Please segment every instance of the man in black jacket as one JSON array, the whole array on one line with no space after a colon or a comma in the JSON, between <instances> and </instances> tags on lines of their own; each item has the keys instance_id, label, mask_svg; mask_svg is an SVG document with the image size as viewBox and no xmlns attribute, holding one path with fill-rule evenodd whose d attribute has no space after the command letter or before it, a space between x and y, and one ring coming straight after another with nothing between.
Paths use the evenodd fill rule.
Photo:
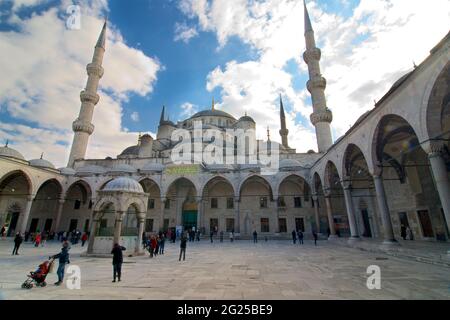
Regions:
<instances>
[{"instance_id":1,"label":"man in black jacket","mask_svg":"<svg viewBox=\"0 0 450 320\"><path fill-rule=\"evenodd\" d=\"M55 255L49 258L58 259L59 259L59 265L57 270L58 280L55 284L57 286L61 285L63 281L64 277L65 265L69 263L70 263L69 256L69 249L70 251L69 242L65 241L62 248L60 253Z\"/></svg>"},{"instance_id":2,"label":"man in black jacket","mask_svg":"<svg viewBox=\"0 0 450 320\"><path fill-rule=\"evenodd\" d=\"M121 246L117 243L115 243L113 248L111 252L112 255L113 253L113 262L112 260L113 268L113 281L111 282L116 282L116 275L120 283L121 279L121 269L123 261L123 255L122 251L125 251L126 249L125 247Z\"/></svg>"},{"instance_id":3,"label":"man in black jacket","mask_svg":"<svg viewBox=\"0 0 450 320\"><path fill-rule=\"evenodd\" d=\"M15 237L14 242L15 243L14 248L12 252L12 255L18 255L18 251L20 246L23 241L23 239L20 233L21 232L17 232Z\"/></svg>"},{"instance_id":4,"label":"man in black jacket","mask_svg":"<svg viewBox=\"0 0 450 320\"><path fill-rule=\"evenodd\" d=\"M180 250L179 261L181 261L181 258L183 254L183 262L185 259L186 248L187 242L187 238L185 234L183 234L181 238L180 246Z\"/></svg>"}]
</instances>

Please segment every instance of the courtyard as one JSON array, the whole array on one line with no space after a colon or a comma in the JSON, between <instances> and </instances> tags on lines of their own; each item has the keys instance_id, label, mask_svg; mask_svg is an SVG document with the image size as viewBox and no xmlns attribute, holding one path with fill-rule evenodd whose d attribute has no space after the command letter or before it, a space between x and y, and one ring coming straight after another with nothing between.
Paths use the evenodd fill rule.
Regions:
<instances>
[{"instance_id":1,"label":"courtyard","mask_svg":"<svg viewBox=\"0 0 450 320\"><path fill-rule=\"evenodd\" d=\"M450 270L447 266L435 265L375 252L363 251L327 241L319 241L316 247L312 241L305 241L304 245L295 245L288 241L261 241L255 244L251 241L219 242L210 243L207 239L194 243L188 242L186 260L178 262L179 244L166 243L165 255L150 259L148 255L135 257L125 256L122 273L122 282L112 283L112 270L111 259L81 256L86 249L77 244L71 247L71 264L81 268L81 290L70 290L64 285L55 288L56 273L48 274L48 287L25 290L20 287L28 272L34 270L43 261L60 250L60 243L50 242L43 247L35 248L28 242L21 246L18 256L11 256L13 244L11 240L0 240L0 298L24 300L35 299L79 299L83 300L110 299L188 299L283 299L450 299ZM378 265L381 271L381 289L368 290L366 283L368 278L367 269L369 265Z\"/></svg>"}]
</instances>

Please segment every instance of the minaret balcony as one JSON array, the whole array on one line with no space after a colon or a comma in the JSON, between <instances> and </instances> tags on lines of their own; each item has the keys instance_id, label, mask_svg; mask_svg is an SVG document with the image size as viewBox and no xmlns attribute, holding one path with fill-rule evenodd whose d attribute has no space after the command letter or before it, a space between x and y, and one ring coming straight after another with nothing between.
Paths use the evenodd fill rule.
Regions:
<instances>
[{"instance_id":1,"label":"minaret balcony","mask_svg":"<svg viewBox=\"0 0 450 320\"><path fill-rule=\"evenodd\" d=\"M74 121L72 127L74 132L82 132L87 133L90 135L94 132L94 128L95 128L93 124L88 122L85 122L79 119L78 119Z\"/></svg>"},{"instance_id":2,"label":"minaret balcony","mask_svg":"<svg viewBox=\"0 0 450 320\"><path fill-rule=\"evenodd\" d=\"M312 93L312 90L315 89L319 88L324 90L326 87L326 79L320 76L316 76L308 81L307 84L307 88L310 93Z\"/></svg>"},{"instance_id":3,"label":"minaret balcony","mask_svg":"<svg viewBox=\"0 0 450 320\"><path fill-rule=\"evenodd\" d=\"M104 73L104 68L101 66L95 63L91 63L87 65L86 69L89 76L96 76L101 79Z\"/></svg>"},{"instance_id":4,"label":"minaret balcony","mask_svg":"<svg viewBox=\"0 0 450 320\"><path fill-rule=\"evenodd\" d=\"M96 93L94 93L83 90L80 94L80 98L81 102L86 103L91 103L95 105L99 102L100 98L100 96Z\"/></svg>"},{"instance_id":5,"label":"minaret balcony","mask_svg":"<svg viewBox=\"0 0 450 320\"><path fill-rule=\"evenodd\" d=\"M321 58L321 50L318 48L311 48L313 49L308 49L308 50L304 52L303 57L304 61L308 64L312 61L319 61Z\"/></svg>"},{"instance_id":6,"label":"minaret balcony","mask_svg":"<svg viewBox=\"0 0 450 320\"><path fill-rule=\"evenodd\" d=\"M314 126L318 123L322 122L326 122L331 123L333 119L332 111L327 108L325 111L321 111L315 112L310 115L310 120L311 122Z\"/></svg>"}]
</instances>

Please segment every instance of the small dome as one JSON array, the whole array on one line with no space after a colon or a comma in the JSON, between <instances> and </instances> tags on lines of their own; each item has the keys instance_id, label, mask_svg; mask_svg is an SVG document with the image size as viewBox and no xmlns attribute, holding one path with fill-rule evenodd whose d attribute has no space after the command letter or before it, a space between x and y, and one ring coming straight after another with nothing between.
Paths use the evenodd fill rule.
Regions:
<instances>
[{"instance_id":1,"label":"small dome","mask_svg":"<svg viewBox=\"0 0 450 320\"><path fill-rule=\"evenodd\" d=\"M4 147L0 147L0 156L3 157L13 158L22 160L26 160L25 159L22 154L14 149L10 148L7 146L2 146Z\"/></svg>"},{"instance_id":2,"label":"small dome","mask_svg":"<svg viewBox=\"0 0 450 320\"><path fill-rule=\"evenodd\" d=\"M50 169L55 169L55 166L50 162L46 160L41 158L42 159L34 159L29 161L30 165L36 167Z\"/></svg>"},{"instance_id":3,"label":"small dome","mask_svg":"<svg viewBox=\"0 0 450 320\"><path fill-rule=\"evenodd\" d=\"M281 168L286 168L301 167L301 163L296 160L292 159L284 159L280 161L279 166Z\"/></svg>"},{"instance_id":4,"label":"small dome","mask_svg":"<svg viewBox=\"0 0 450 320\"><path fill-rule=\"evenodd\" d=\"M139 151L139 146L137 145L133 146L131 146L125 149L120 155L120 156L129 155L138 155Z\"/></svg>"},{"instance_id":5,"label":"small dome","mask_svg":"<svg viewBox=\"0 0 450 320\"><path fill-rule=\"evenodd\" d=\"M73 169L68 167L64 168L60 168L58 170L62 173L60 174L67 175L75 175L76 173L77 172Z\"/></svg>"},{"instance_id":6,"label":"small dome","mask_svg":"<svg viewBox=\"0 0 450 320\"><path fill-rule=\"evenodd\" d=\"M247 116L243 116L237 121L241 122L245 122L243 121L255 123L254 119L249 116L245 115Z\"/></svg>"},{"instance_id":7,"label":"small dome","mask_svg":"<svg viewBox=\"0 0 450 320\"><path fill-rule=\"evenodd\" d=\"M145 173L146 172L161 172L163 171L165 167L163 164L157 163L148 163L142 167L141 172Z\"/></svg>"},{"instance_id":8,"label":"small dome","mask_svg":"<svg viewBox=\"0 0 450 320\"><path fill-rule=\"evenodd\" d=\"M137 171L135 168L127 164L118 164L109 170L108 172L113 173L136 173Z\"/></svg>"},{"instance_id":9,"label":"small dome","mask_svg":"<svg viewBox=\"0 0 450 320\"><path fill-rule=\"evenodd\" d=\"M144 193L144 191L140 183L137 181L131 178L123 177L119 177L107 183L105 187L104 186L103 191L120 191L125 192Z\"/></svg>"},{"instance_id":10,"label":"small dome","mask_svg":"<svg viewBox=\"0 0 450 320\"><path fill-rule=\"evenodd\" d=\"M86 165L88 166L81 167L76 170L76 173L82 175L91 175L102 174L106 172L105 168L95 165Z\"/></svg>"},{"instance_id":11,"label":"small dome","mask_svg":"<svg viewBox=\"0 0 450 320\"><path fill-rule=\"evenodd\" d=\"M315 151L311 149L312 150L308 150L307 153L308 154L315 154L316 152Z\"/></svg>"}]
</instances>

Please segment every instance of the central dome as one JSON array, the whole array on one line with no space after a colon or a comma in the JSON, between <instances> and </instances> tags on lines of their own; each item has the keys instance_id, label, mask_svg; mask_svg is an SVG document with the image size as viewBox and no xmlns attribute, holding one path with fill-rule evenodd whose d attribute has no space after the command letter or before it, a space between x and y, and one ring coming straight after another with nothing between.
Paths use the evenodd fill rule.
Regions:
<instances>
[{"instance_id":1,"label":"central dome","mask_svg":"<svg viewBox=\"0 0 450 320\"><path fill-rule=\"evenodd\" d=\"M124 177L120 177L113 180L107 183L103 190L104 191L116 191L129 192L140 193L144 193L144 191L140 183L137 181L131 178Z\"/></svg>"},{"instance_id":2,"label":"central dome","mask_svg":"<svg viewBox=\"0 0 450 320\"><path fill-rule=\"evenodd\" d=\"M225 117L235 120L236 120L233 116L223 111L217 110L203 110L205 111L201 111L193 115L190 119L192 119L206 116L210 116Z\"/></svg>"}]
</instances>

